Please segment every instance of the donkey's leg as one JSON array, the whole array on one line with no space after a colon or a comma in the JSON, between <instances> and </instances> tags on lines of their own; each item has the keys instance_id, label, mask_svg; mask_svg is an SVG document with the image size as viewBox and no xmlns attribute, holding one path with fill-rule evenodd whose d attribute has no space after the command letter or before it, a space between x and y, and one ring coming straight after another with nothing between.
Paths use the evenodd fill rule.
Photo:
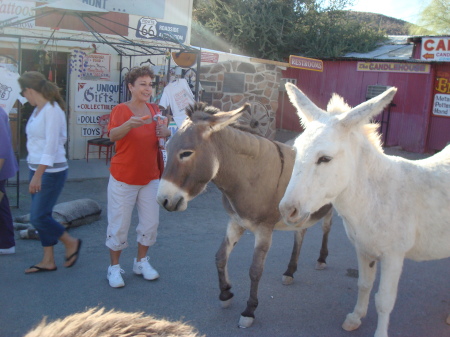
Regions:
<instances>
[{"instance_id":1,"label":"donkey's leg","mask_svg":"<svg viewBox=\"0 0 450 337\"><path fill-rule=\"evenodd\" d=\"M378 292L375 296L375 300L378 317L378 322L375 337L388 337L388 330L389 320L390 314L395 304L400 276L402 271L404 256L400 255L390 255L381 259L380 283Z\"/></svg>"},{"instance_id":2,"label":"donkey's leg","mask_svg":"<svg viewBox=\"0 0 450 337\"><path fill-rule=\"evenodd\" d=\"M332 207L325 216L324 215L322 227L323 233L322 244L320 252L320 255L317 261L317 263L315 269L320 270L322 270L326 268L326 259L328 255L328 239L329 233L331 229L333 210Z\"/></svg>"},{"instance_id":3,"label":"donkey's leg","mask_svg":"<svg viewBox=\"0 0 450 337\"><path fill-rule=\"evenodd\" d=\"M287 269L284 273L282 279L282 283L285 285L289 285L293 283L293 276L297 269L298 260L305 233L307 229L300 229L302 230L295 231L294 234L294 242L293 249L291 255L291 256Z\"/></svg>"},{"instance_id":4,"label":"donkey's leg","mask_svg":"<svg viewBox=\"0 0 450 337\"><path fill-rule=\"evenodd\" d=\"M353 312L348 314L342 326L343 330L351 331L357 329L361 324L361 318L366 316L369 300L370 294L372 289L376 274L376 261L371 259L357 249L356 249L358 261L359 274L358 283L358 296L356 305Z\"/></svg>"},{"instance_id":5,"label":"donkey's leg","mask_svg":"<svg viewBox=\"0 0 450 337\"><path fill-rule=\"evenodd\" d=\"M227 265L229 256L234 247L241 237L245 230L245 229L238 225L237 223L230 219L228 225L226 234L222 243L217 252L215 257L219 280L220 295L219 298L221 302L222 307L225 308L231 304L231 300L234 295L230 290L231 288L231 284L229 280Z\"/></svg>"},{"instance_id":6,"label":"donkey's leg","mask_svg":"<svg viewBox=\"0 0 450 337\"><path fill-rule=\"evenodd\" d=\"M250 292L250 296L247 302L247 307L241 314L239 322L239 327L244 328L250 327L253 323L255 317L254 312L258 305L258 299L257 295L259 282L262 275L267 254L272 244L272 240L273 228L269 228L263 227L258 229L255 233L255 244L253 258L249 273L251 283Z\"/></svg>"}]
</instances>

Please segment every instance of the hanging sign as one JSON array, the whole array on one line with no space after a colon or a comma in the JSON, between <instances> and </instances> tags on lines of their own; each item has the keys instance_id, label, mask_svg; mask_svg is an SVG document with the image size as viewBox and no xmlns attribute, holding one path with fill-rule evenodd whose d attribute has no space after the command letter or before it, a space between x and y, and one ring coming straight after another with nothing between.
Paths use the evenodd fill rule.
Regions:
<instances>
[{"instance_id":1,"label":"hanging sign","mask_svg":"<svg viewBox=\"0 0 450 337\"><path fill-rule=\"evenodd\" d=\"M289 66L294 68L298 68L308 70L323 72L323 64L322 60L315 59L302 57L293 55L290 55L289 60Z\"/></svg>"},{"instance_id":2,"label":"hanging sign","mask_svg":"<svg viewBox=\"0 0 450 337\"><path fill-rule=\"evenodd\" d=\"M119 98L119 91L120 87L117 82L95 81L77 81L77 88L75 96L75 111L98 112L110 112L114 106L118 104Z\"/></svg>"},{"instance_id":3,"label":"hanging sign","mask_svg":"<svg viewBox=\"0 0 450 337\"><path fill-rule=\"evenodd\" d=\"M421 60L436 61L450 61L450 37L422 37Z\"/></svg>"},{"instance_id":4,"label":"hanging sign","mask_svg":"<svg viewBox=\"0 0 450 337\"><path fill-rule=\"evenodd\" d=\"M178 25L169 23L160 22L152 18L144 17L139 20L136 32L136 37L141 38L163 40L167 40L167 37L163 37L165 33L172 36L181 43L184 43L186 40L187 30L187 26Z\"/></svg>"},{"instance_id":5,"label":"hanging sign","mask_svg":"<svg viewBox=\"0 0 450 337\"><path fill-rule=\"evenodd\" d=\"M110 80L111 71L110 67L111 61L111 55L107 54L94 53L85 56L85 61L83 62L84 66L81 78L83 79L90 80L100 79L101 80Z\"/></svg>"},{"instance_id":6,"label":"hanging sign","mask_svg":"<svg viewBox=\"0 0 450 337\"><path fill-rule=\"evenodd\" d=\"M201 55L201 62L204 63L218 63L219 58L219 54L217 53L207 52L203 52L202 50Z\"/></svg>"}]
</instances>

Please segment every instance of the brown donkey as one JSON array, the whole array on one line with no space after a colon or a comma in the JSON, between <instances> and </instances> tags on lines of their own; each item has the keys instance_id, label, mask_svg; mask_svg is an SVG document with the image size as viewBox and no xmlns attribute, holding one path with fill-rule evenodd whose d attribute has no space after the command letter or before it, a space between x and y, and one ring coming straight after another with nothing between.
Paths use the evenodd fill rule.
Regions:
<instances>
[{"instance_id":1,"label":"brown donkey","mask_svg":"<svg viewBox=\"0 0 450 337\"><path fill-rule=\"evenodd\" d=\"M286 271L283 277L283 284L290 284L296 271L299 254L306 229L301 227L287 226L281 219L278 206L290 179L295 157L294 149L279 142L274 142L232 126L248 106L229 112L222 112L203 103L197 103L187 110L188 118L167 144L167 164L160 182L157 199L160 205L169 211L184 211L188 203L205 189L208 182L212 181L222 192L224 206L230 217L225 237L216 255L216 264L219 278L220 298L223 307L228 307L233 296L227 270L227 263L230 253L247 228L255 234L255 247L250 271L251 287L246 309L242 312L239 322L239 327L250 327L254 319L254 312L258 304L257 292L267 253L271 247L273 230L295 230L295 239L292 254ZM310 218L306 228L323 218L323 237L317 269L323 269L326 263L328 234L331 226L332 205L324 206Z\"/></svg>"}]
</instances>

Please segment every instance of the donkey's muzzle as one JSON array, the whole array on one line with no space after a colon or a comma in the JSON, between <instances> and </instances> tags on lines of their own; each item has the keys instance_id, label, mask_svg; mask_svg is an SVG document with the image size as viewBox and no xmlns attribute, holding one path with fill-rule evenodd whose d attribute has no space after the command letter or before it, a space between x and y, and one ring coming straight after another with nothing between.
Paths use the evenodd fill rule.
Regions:
<instances>
[{"instance_id":1,"label":"donkey's muzzle","mask_svg":"<svg viewBox=\"0 0 450 337\"><path fill-rule=\"evenodd\" d=\"M283 199L279 206L279 209L284 221L287 225L301 227L310 217L310 213L308 212L303 212L299 210L296 206L288 202L283 202Z\"/></svg>"},{"instance_id":2,"label":"donkey's muzzle","mask_svg":"<svg viewBox=\"0 0 450 337\"><path fill-rule=\"evenodd\" d=\"M174 198L168 199L170 198L159 198L158 196L157 202L164 208L168 211L182 211L186 209L187 203L186 203L184 198L182 197Z\"/></svg>"}]
</instances>

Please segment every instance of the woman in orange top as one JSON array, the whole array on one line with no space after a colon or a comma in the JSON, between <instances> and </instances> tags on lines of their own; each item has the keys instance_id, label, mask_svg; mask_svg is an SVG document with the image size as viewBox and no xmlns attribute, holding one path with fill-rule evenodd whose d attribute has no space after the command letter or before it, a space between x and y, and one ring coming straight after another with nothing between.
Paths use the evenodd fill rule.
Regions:
<instances>
[{"instance_id":1,"label":"woman in orange top","mask_svg":"<svg viewBox=\"0 0 450 337\"><path fill-rule=\"evenodd\" d=\"M118 105L112 110L108 127L110 139L115 142L116 152L111 161L110 176L108 187L108 221L106 245L110 251L111 264L108 268L107 276L110 286L115 288L125 286L121 275L124 271L120 267L119 260L122 250L128 246L127 238L133 210L137 205L139 222L136 229L137 233L138 251L133 266L133 272L142 276L148 280L153 280L159 277L158 273L149 263L147 253L149 247L155 243L159 221L159 207L156 198L160 174L157 161L158 149L158 137L167 137L171 134L166 125L158 125L151 117L159 112L158 105L147 103L151 96L154 73L149 67L134 68L126 75L125 80L131 95L130 101Z\"/></svg>"}]
</instances>

